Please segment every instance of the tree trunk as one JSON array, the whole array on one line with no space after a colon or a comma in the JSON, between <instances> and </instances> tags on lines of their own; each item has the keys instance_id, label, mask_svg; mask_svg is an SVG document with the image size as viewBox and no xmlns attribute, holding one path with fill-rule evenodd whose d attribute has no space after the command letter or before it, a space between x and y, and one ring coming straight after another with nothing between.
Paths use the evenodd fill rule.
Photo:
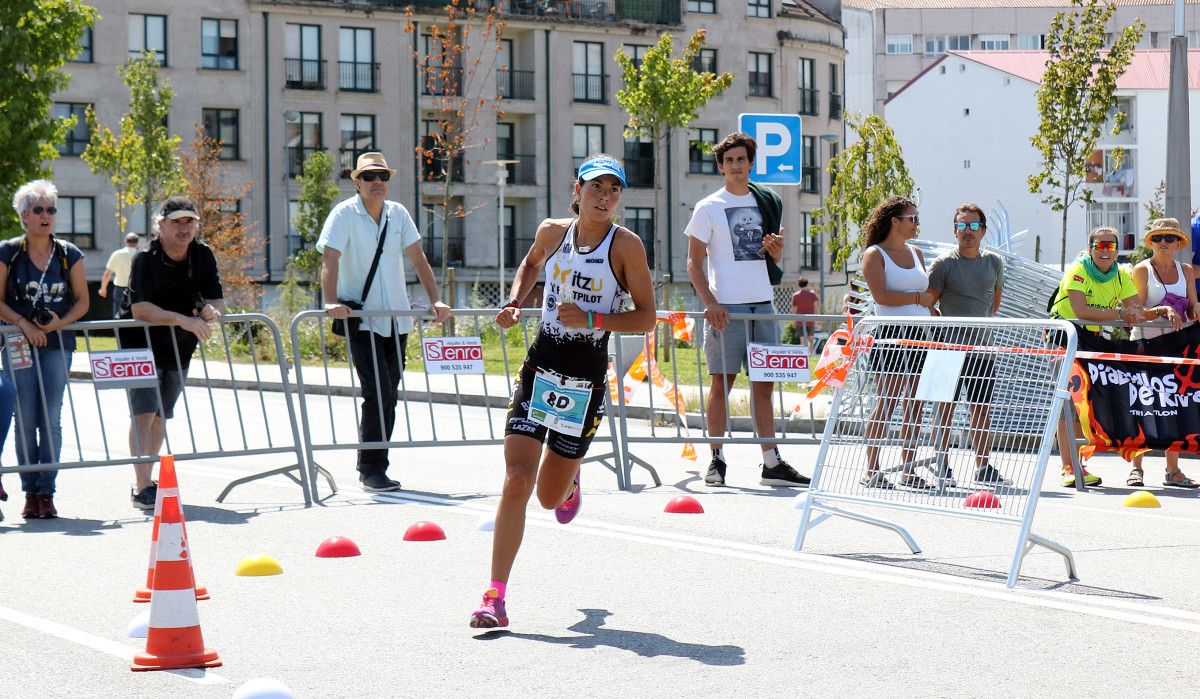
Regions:
<instances>
[{"instance_id":1,"label":"tree trunk","mask_svg":"<svg viewBox=\"0 0 1200 699\"><path fill-rule=\"evenodd\" d=\"M1068 225L1068 218L1069 208L1064 205L1062 212L1062 226L1061 239L1060 262L1060 270L1065 272L1065 267L1067 256L1066 250Z\"/></svg>"}]
</instances>

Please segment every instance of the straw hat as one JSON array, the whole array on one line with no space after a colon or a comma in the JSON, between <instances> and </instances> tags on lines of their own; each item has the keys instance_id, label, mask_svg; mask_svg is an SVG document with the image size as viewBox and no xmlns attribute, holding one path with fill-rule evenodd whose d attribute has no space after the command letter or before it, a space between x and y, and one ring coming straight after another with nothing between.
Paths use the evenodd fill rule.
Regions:
<instances>
[{"instance_id":1,"label":"straw hat","mask_svg":"<svg viewBox=\"0 0 1200 699\"><path fill-rule=\"evenodd\" d=\"M391 175L395 175L397 170L389 168L382 153L378 152L367 152L360 155L357 160L357 168L351 172L351 177L356 180L362 172L370 170L381 170L388 171Z\"/></svg>"},{"instance_id":2,"label":"straw hat","mask_svg":"<svg viewBox=\"0 0 1200 699\"><path fill-rule=\"evenodd\" d=\"M1143 238L1143 244L1147 247L1152 247L1151 236L1156 234L1169 233L1177 235L1182 239L1182 243L1177 243L1181 248L1190 247L1190 237L1189 233L1182 229L1177 219L1173 218L1160 218L1152 221L1150 228L1145 234Z\"/></svg>"}]
</instances>

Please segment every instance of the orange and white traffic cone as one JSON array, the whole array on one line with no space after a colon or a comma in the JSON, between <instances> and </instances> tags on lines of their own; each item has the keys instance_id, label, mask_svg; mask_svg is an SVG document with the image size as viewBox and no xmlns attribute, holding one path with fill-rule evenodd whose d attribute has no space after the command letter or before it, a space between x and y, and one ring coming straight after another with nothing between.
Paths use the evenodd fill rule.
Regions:
<instances>
[{"instance_id":1,"label":"orange and white traffic cone","mask_svg":"<svg viewBox=\"0 0 1200 699\"><path fill-rule=\"evenodd\" d=\"M139 603L150 603L153 586L155 568L157 561L157 550L163 498L168 495L179 497L177 478L174 466L174 459L172 455L163 455L160 460L160 473L155 506L152 530L152 536L146 582L144 587L135 591L133 601ZM196 600L206 600L210 598L209 592L205 586L197 585L195 591ZM186 525L184 525L184 535L186 538Z\"/></svg>"},{"instance_id":2,"label":"orange and white traffic cone","mask_svg":"<svg viewBox=\"0 0 1200 699\"><path fill-rule=\"evenodd\" d=\"M205 649L199 621L188 541L184 533L179 498L173 495L163 497L160 532L150 611L146 651L135 655L130 669L136 671L215 667L222 664L215 650Z\"/></svg>"}]
</instances>

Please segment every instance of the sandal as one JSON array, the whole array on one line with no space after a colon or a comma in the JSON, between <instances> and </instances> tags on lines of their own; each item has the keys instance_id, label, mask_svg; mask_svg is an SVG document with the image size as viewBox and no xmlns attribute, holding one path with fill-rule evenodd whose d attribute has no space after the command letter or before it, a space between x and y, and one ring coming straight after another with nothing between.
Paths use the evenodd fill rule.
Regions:
<instances>
[{"instance_id":1,"label":"sandal","mask_svg":"<svg viewBox=\"0 0 1200 699\"><path fill-rule=\"evenodd\" d=\"M870 472L858 482L863 488L875 488L887 490L895 489L895 485L886 479L880 471Z\"/></svg>"},{"instance_id":2,"label":"sandal","mask_svg":"<svg viewBox=\"0 0 1200 699\"><path fill-rule=\"evenodd\" d=\"M1172 472L1168 472L1164 479L1164 486L1193 489L1200 487L1200 483L1189 478L1183 474L1181 470L1177 470Z\"/></svg>"},{"instance_id":3,"label":"sandal","mask_svg":"<svg viewBox=\"0 0 1200 699\"><path fill-rule=\"evenodd\" d=\"M1131 471L1126 483L1127 486L1136 487L1144 487L1144 474L1143 469L1135 467Z\"/></svg>"},{"instance_id":4,"label":"sandal","mask_svg":"<svg viewBox=\"0 0 1200 699\"><path fill-rule=\"evenodd\" d=\"M935 490L934 486L930 484L917 474L913 473L906 473L900 479L899 484L905 487L917 490Z\"/></svg>"}]
</instances>

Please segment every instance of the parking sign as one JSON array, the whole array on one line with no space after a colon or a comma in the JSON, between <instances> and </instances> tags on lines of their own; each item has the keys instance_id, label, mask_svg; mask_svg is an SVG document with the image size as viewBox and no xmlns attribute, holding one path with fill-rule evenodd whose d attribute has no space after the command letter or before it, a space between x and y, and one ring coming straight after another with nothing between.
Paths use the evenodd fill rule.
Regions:
<instances>
[{"instance_id":1,"label":"parking sign","mask_svg":"<svg viewBox=\"0 0 1200 699\"><path fill-rule=\"evenodd\" d=\"M800 116L795 114L768 114L744 113L739 115L738 129L756 139L757 147L756 159L749 178L754 183L778 185L800 185L802 178L802 122Z\"/></svg>"}]
</instances>

